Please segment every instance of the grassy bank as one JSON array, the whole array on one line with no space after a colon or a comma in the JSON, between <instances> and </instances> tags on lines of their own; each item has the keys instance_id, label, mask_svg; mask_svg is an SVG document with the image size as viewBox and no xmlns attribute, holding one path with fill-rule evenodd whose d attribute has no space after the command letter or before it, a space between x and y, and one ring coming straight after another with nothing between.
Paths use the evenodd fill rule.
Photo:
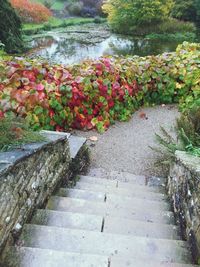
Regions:
<instances>
[{"instance_id":1,"label":"grassy bank","mask_svg":"<svg viewBox=\"0 0 200 267\"><path fill-rule=\"evenodd\" d=\"M196 34L192 32L187 32L185 33L169 33L163 34L165 33L159 34L153 33L145 36L145 38L149 39L158 40L166 41L170 40L179 41L181 42L186 41L192 42L199 41L196 39L198 39Z\"/></svg>"},{"instance_id":2,"label":"grassy bank","mask_svg":"<svg viewBox=\"0 0 200 267\"><path fill-rule=\"evenodd\" d=\"M55 18L51 18L48 22L40 24L31 24L31 23L23 25L23 34L27 35L31 35L36 34L42 31L49 30L61 27L65 27L75 25L80 25L90 23L103 23L107 20L100 18L73 18L61 19L57 18L53 17Z\"/></svg>"}]
</instances>

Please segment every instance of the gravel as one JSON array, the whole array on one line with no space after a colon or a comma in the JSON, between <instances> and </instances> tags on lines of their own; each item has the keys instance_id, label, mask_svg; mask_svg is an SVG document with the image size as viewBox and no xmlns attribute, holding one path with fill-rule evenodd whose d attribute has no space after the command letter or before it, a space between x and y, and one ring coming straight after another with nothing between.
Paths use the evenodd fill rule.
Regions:
<instances>
[{"instance_id":1,"label":"gravel","mask_svg":"<svg viewBox=\"0 0 200 267\"><path fill-rule=\"evenodd\" d=\"M176 106L171 105L169 106L159 106L148 108L144 108L136 112L128 122L118 122L109 128L104 134L100 134L95 131L84 132L79 130L74 133L79 136L83 136L88 138L87 142L91 149L91 168L102 168L108 171L124 171L140 175L147 175L164 176L165 174L161 167L155 167L155 163L157 160L157 153L152 150L149 146L156 146L155 136L160 130L160 125L171 131L175 122L176 118L179 114ZM98 141L90 141L89 138L93 136L98 137Z\"/></svg>"}]
</instances>

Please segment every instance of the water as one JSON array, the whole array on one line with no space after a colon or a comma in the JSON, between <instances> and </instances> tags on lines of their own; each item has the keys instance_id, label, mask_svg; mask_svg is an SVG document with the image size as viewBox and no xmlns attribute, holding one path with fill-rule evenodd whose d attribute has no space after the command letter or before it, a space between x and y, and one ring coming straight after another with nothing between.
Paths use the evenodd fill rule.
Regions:
<instances>
[{"instance_id":1,"label":"water","mask_svg":"<svg viewBox=\"0 0 200 267\"><path fill-rule=\"evenodd\" d=\"M33 49L28 54L34 57L38 56L42 57L52 62L66 64L66 65L80 62L85 59L94 59L98 58L102 56L111 55L137 55L142 56L159 54L165 52L171 52L175 50L179 42L175 41L168 41L154 40L138 38L133 38L125 36L112 34L104 38L101 38L94 43L90 40L89 40L87 35L80 38L70 38L70 34L62 34L54 32L51 36L45 36L36 38L32 41L32 45Z\"/></svg>"}]
</instances>

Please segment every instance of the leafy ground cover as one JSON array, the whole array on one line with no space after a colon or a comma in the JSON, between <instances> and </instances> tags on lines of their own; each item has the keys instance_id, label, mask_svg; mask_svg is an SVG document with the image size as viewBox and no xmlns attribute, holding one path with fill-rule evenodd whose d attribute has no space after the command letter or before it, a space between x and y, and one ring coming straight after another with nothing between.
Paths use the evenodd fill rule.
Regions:
<instances>
[{"instance_id":1,"label":"leafy ground cover","mask_svg":"<svg viewBox=\"0 0 200 267\"><path fill-rule=\"evenodd\" d=\"M128 120L133 112L143 105L147 105L169 103L180 103L180 109L183 111L188 109L195 103L198 105L200 97L200 45L184 43L177 48L176 52L172 53L166 53L157 56L137 57L126 57L102 58L98 60L90 61L86 61L80 64L69 67L65 67L61 65L51 65L45 62L41 62L37 60L30 60L23 58L11 58L0 61L0 117L4 117L8 114L12 113L25 117L30 124L35 129L48 129L52 130L65 131L71 128L88 130L94 128L101 132L108 128L110 124L117 120L124 121Z\"/></svg>"}]
</instances>

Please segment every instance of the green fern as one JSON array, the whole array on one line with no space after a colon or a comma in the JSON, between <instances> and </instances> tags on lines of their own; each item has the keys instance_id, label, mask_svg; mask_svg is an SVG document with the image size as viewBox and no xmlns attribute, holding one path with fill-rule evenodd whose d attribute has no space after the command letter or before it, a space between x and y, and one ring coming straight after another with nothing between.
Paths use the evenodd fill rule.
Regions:
<instances>
[{"instance_id":1,"label":"green fern","mask_svg":"<svg viewBox=\"0 0 200 267\"><path fill-rule=\"evenodd\" d=\"M175 130L177 138L176 140L165 128L161 127L161 134L156 134L156 139L160 147L151 147L153 150L160 154L161 158L156 164L162 164L167 165L174 160L175 156L175 151L177 150L186 151L191 154L195 156L200 156L200 107L196 106L178 119L177 120Z\"/></svg>"}]
</instances>

